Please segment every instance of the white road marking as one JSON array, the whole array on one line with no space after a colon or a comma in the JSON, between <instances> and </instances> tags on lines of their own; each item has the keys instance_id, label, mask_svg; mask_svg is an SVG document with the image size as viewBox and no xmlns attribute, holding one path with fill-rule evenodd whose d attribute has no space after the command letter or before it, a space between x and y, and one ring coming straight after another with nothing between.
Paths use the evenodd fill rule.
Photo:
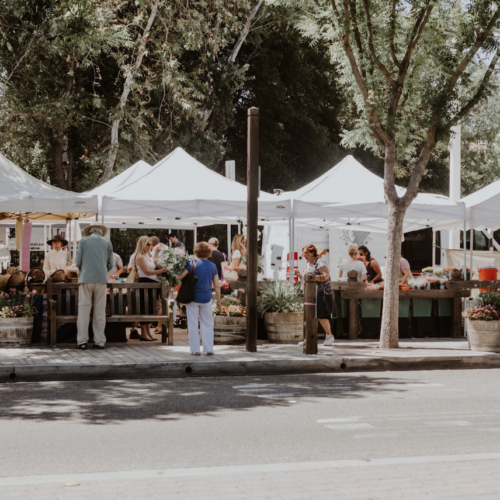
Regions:
<instances>
[{"instance_id":1,"label":"white road marking","mask_svg":"<svg viewBox=\"0 0 500 500\"><path fill-rule=\"evenodd\" d=\"M274 384L257 384L251 383L249 384L233 386L233 389L251 389L262 388L276 385Z\"/></svg>"},{"instance_id":2,"label":"white road marking","mask_svg":"<svg viewBox=\"0 0 500 500\"><path fill-rule=\"evenodd\" d=\"M329 424L325 426L328 428L334 430L348 430L369 429L374 428L374 426L366 423L347 423L343 424Z\"/></svg>"},{"instance_id":3,"label":"white road marking","mask_svg":"<svg viewBox=\"0 0 500 500\"><path fill-rule=\"evenodd\" d=\"M425 422L426 425L439 426L456 426L463 427L472 425L470 422L466 421L442 421L438 422L436 421L434 422Z\"/></svg>"},{"instance_id":4,"label":"white road marking","mask_svg":"<svg viewBox=\"0 0 500 500\"><path fill-rule=\"evenodd\" d=\"M291 397L295 395L292 393L283 393L281 394L267 394L257 395L257 397L262 398L276 398Z\"/></svg>"},{"instance_id":5,"label":"white road marking","mask_svg":"<svg viewBox=\"0 0 500 500\"><path fill-rule=\"evenodd\" d=\"M371 438L386 438L397 437L400 435L397 433L387 433L382 432L378 433L374 433L362 434L352 436L352 438L356 439Z\"/></svg>"},{"instance_id":6,"label":"white road marking","mask_svg":"<svg viewBox=\"0 0 500 500\"><path fill-rule=\"evenodd\" d=\"M316 422L320 424L335 423L354 422L367 417L361 416L355 416L353 417L332 418L328 419L320 419L316 421Z\"/></svg>"},{"instance_id":7,"label":"white road marking","mask_svg":"<svg viewBox=\"0 0 500 500\"><path fill-rule=\"evenodd\" d=\"M284 463L207 467L159 470L127 471L96 473L74 473L70 474L0 478L0 487L34 484L43 484L64 483L68 481L77 481L81 483L87 482L109 480L128 480L132 479L186 477L235 476L239 474L279 472L296 472L312 470L327 470L345 468L370 467L393 465L405 465L481 461L496 460L500 461L500 453L483 453L481 454L471 454L440 456L431 456L388 458L383 458L367 460L345 460L314 462Z\"/></svg>"}]
</instances>

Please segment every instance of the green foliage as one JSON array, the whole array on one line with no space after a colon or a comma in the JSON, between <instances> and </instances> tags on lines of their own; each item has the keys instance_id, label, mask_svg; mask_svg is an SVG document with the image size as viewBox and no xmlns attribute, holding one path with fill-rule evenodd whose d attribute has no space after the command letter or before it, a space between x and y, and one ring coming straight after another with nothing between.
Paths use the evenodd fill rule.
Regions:
<instances>
[{"instance_id":1,"label":"green foliage","mask_svg":"<svg viewBox=\"0 0 500 500\"><path fill-rule=\"evenodd\" d=\"M482 307L487 306L493 306L500 311L500 292L484 292L480 293L476 301L478 306Z\"/></svg>"},{"instance_id":2,"label":"green foliage","mask_svg":"<svg viewBox=\"0 0 500 500\"><path fill-rule=\"evenodd\" d=\"M301 289L299 285L289 281L275 281L267 284L262 288L258 297L257 308L260 315L264 315L267 312L284 313L299 312L303 311L303 305L304 297Z\"/></svg>"}]
</instances>

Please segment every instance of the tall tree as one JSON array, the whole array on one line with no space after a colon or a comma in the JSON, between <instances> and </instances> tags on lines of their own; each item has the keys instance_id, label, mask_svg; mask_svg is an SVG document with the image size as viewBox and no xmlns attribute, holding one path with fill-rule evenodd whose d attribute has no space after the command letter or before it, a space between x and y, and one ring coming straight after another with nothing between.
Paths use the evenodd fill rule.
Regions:
<instances>
[{"instance_id":1,"label":"tall tree","mask_svg":"<svg viewBox=\"0 0 500 500\"><path fill-rule=\"evenodd\" d=\"M441 0L307 0L300 3L304 11L296 23L304 34L314 40L328 41L333 59L342 65L342 80L358 107L361 119L344 137L347 145L364 145L382 153L384 158L384 193L389 215L386 279L380 345L385 348L398 347L398 295L400 247L405 213L418 193L420 184L432 154L439 142L448 142L450 128L464 118L494 87L491 77L499 56L497 39L500 2L483 0L464 2ZM409 171L409 180L405 194L399 197L396 188L396 174L400 168ZM295 0L284 0L289 4L296 5ZM475 77L482 68L481 79Z\"/></svg>"}]
</instances>

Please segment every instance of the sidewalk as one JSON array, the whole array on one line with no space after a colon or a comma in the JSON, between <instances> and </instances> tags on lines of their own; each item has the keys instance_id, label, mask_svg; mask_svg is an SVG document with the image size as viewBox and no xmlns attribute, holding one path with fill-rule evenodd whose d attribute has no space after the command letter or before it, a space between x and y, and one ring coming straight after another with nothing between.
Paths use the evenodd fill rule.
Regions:
<instances>
[{"instance_id":1,"label":"sidewalk","mask_svg":"<svg viewBox=\"0 0 500 500\"><path fill-rule=\"evenodd\" d=\"M215 355L194 357L190 353L185 332L177 334L175 347L159 343L144 343L136 341L107 345L105 350L78 351L73 344L60 344L54 348L38 345L20 349L0 349L0 382L24 381L59 380L120 379L203 376L283 374L365 371L385 371L484 368L500 368L500 354L471 352L465 339L401 339L399 349L379 349L377 341L361 340L355 341L341 340L329 347L319 346L318 356L304 355L300 346L259 343L257 353L247 353L244 346L215 346Z\"/></svg>"}]
</instances>

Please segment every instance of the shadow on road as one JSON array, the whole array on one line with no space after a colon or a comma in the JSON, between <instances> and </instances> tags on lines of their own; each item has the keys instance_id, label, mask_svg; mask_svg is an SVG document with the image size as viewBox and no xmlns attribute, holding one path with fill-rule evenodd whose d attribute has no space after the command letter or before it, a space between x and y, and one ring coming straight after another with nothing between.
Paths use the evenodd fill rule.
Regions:
<instances>
[{"instance_id":1,"label":"shadow on road","mask_svg":"<svg viewBox=\"0 0 500 500\"><path fill-rule=\"evenodd\" d=\"M217 416L220 411L244 411L259 407L289 406L292 402L314 402L316 398L331 399L361 398L377 394L398 394L411 389L404 386L417 381L371 375L355 374L343 375L335 374L327 375L317 375L265 376L213 378L106 381L20 383L0 385L0 420L17 419L36 421L82 421L94 424L105 424L148 419L175 420L187 415Z\"/></svg>"}]
</instances>

